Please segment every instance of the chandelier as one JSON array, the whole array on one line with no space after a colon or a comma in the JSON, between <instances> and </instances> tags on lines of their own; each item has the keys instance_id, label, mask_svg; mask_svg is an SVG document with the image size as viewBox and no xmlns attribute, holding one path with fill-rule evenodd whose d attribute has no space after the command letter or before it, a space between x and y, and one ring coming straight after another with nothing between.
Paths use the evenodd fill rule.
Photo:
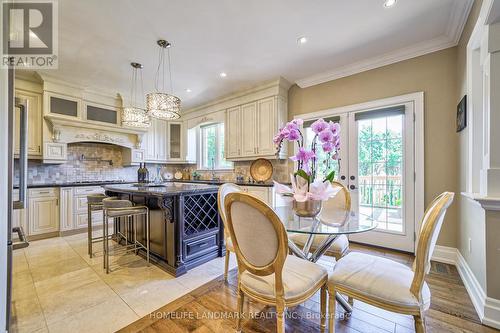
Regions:
<instances>
[{"instance_id":1,"label":"chandelier","mask_svg":"<svg viewBox=\"0 0 500 333\"><path fill-rule=\"evenodd\" d=\"M177 96L172 95L173 91L171 66L170 51L171 44L165 40L158 40L157 43L159 46L159 58L155 81L155 87L156 91L152 93L148 93L146 96L146 108L149 115L154 118L166 120L171 120L180 118L180 113L181 101ZM165 91L165 50L167 50L168 64L170 88L170 94L162 91ZM161 91L159 86L160 80L161 75Z\"/></svg>"},{"instance_id":2,"label":"chandelier","mask_svg":"<svg viewBox=\"0 0 500 333\"><path fill-rule=\"evenodd\" d=\"M151 121L149 116L146 111L143 107L138 107L137 102L137 90L138 72L140 72L140 80L142 101L141 106L145 105L144 104L144 96L142 70L143 66L139 63L133 62L131 63L132 69L131 92L130 93L130 102L128 107L124 107L122 111L122 125L124 126L142 128L147 128L151 126Z\"/></svg>"}]
</instances>

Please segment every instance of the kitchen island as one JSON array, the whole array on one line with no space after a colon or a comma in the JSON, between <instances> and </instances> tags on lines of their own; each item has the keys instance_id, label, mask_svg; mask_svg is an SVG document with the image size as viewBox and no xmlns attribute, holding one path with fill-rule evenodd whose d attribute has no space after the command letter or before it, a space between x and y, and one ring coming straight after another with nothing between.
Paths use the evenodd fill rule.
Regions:
<instances>
[{"instance_id":1,"label":"kitchen island","mask_svg":"<svg viewBox=\"0 0 500 333\"><path fill-rule=\"evenodd\" d=\"M217 195L218 187L213 185L180 183L173 182L159 185L122 184L104 186L107 195L129 200L138 205L146 205L150 210L150 251L152 261L176 277L186 273L190 269L222 255L225 251L223 241L223 226L220 219L217 207ZM145 239L145 223L139 223L137 236L142 243ZM125 220L115 222L116 231L124 231Z\"/></svg>"}]
</instances>

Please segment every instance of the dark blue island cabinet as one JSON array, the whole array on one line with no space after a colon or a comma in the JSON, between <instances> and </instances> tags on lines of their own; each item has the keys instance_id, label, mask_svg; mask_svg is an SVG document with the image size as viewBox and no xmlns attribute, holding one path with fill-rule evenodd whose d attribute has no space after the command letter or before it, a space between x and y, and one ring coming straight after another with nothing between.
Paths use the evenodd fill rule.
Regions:
<instances>
[{"instance_id":1,"label":"dark blue island cabinet","mask_svg":"<svg viewBox=\"0 0 500 333\"><path fill-rule=\"evenodd\" d=\"M104 187L107 195L129 200L138 205L146 205L150 210L150 246L151 260L156 264L175 276L179 276L191 269L217 257L223 256L224 248L223 226L217 209L217 195L218 187L213 185L178 183L168 183L163 185L144 185L140 184L110 185ZM127 230L131 240L133 229L124 227L127 220L123 218L114 222L115 232L123 233ZM140 241L145 243L145 217L135 217L143 219L135 231ZM122 237L119 241L123 243L127 240ZM139 254L144 255L144 250Z\"/></svg>"}]
</instances>

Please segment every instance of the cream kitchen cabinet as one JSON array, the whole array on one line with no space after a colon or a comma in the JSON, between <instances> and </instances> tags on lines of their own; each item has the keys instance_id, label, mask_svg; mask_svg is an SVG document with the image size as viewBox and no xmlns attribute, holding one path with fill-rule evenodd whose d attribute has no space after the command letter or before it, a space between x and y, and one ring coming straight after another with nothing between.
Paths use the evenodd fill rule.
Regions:
<instances>
[{"instance_id":1,"label":"cream kitchen cabinet","mask_svg":"<svg viewBox=\"0 0 500 333\"><path fill-rule=\"evenodd\" d=\"M226 112L226 122L225 127L226 139L225 146L226 159L237 158L241 156L241 137L242 139L241 130L241 107L237 106L229 109Z\"/></svg>"},{"instance_id":2,"label":"cream kitchen cabinet","mask_svg":"<svg viewBox=\"0 0 500 333\"><path fill-rule=\"evenodd\" d=\"M59 191L55 188L41 188L39 189L30 189L28 192L28 213L29 217L28 222L28 235L40 235L59 231Z\"/></svg>"},{"instance_id":3,"label":"cream kitchen cabinet","mask_svg":"<svg viewBox=\"0 0 500 333\"><path fill-rule=\"evenodd\" d=\"M60 189L60 204L59 208L60 224L60 231L62 232L74 229L73 220L73 199L74 193L72 187L64 187Z\"/></svg>"},{"instance_id":4,"label":"cream kitchen cabinet","mask_svg":"<svg viewBox=\"0 0 500 333\"><path fill-rule=\"evenodd\" d=\"M273 96L231 108L226 110L226 130L227 134L226 147L226 159L231 160L251 160L259 157L272 158L276 158L273 138L280 126L284 125L286 121L286 102L281 98L277 96ZM286 148L285 146L279 157L286 158Z\"/></svg>"},{"instance_id":5,"label":"cream kitchen cabinet","mask_svg":"<svg viewBox=\"0 0 500 333\"><path fill-rule=\"evenodd\" d=\"M28 119L28 129L27 133L28 153L28 158L38 159L42 157L42 95L38 93L17 89L16 88L15 94L16 98L27 101ZM19 126L15 126L15 154L19 154L20 135ZM16 108L16 117L15 122L19 125L19 112Z\"/></svg>"},{"instance_id":6,"label":"cream kitchen cabinet","mask_svg":"<svg viewBox=\"0 0 500 333\"><path fill-rule=\"evenodd\" d=\"M269 205L272 205L273 200L272 195L272 187L256 186L241 186L241 187L243 191L252 195L258 198Z\"/></svg>"},{"instance_id":7,"label":"cream kitchen cabinet","mask_svg":"<svg viewBox=\"0 0 500 333\"><path fill-rule=\"evenodd\" d=\"M143 147L145 150L145 161L148 162L159 163L163 163L167 162L167 122L163 120L153 119L151 126L148 132L144 135L143 140Z\"/></svg>"},{"instance_id":8,"label":"cream kitchen cabinet","mask_svg":"<svg viewBox=\"0 0 500 333\"><path fill-rule=\"evenodd\" d=\"M257 103L253 102L241 106L241 135L242 139L241 146L241 154L248 157L257 155L256 147L257 147L256 133L258 132L257 109Z\"/></svg>"},{"instance_id":9,"label":"cream kitchen cabinet","mask_svg":"<svg viewBox=\"0 0 500 333\"><path fill-rule=\"evenodd\" d=\"M104 189L99 186L91 186L87 187L74 187L73 206L73 222L72 229L84 229L88 228L88 219L87 196L94 194L100 194L104 193ZM103 220L103 216L102 211L98 211L93 213L92 218L93 225L101 225Z\"/></svg>"},{"instance_id":10,"label":"cream kitchen cabinet","mask_svg":"<svg viewBox=\"0 0 500 333\"><path fill-rule=\"evenodd\" d=\"M144 151L144 159L146 162L157 163L174 163L185 162L187 153L185 146L185 143L187 139L187 132L185 129L184 123L179 121L168 121L154 119L148 132L143 136L142 147Z\"/></svg>"},{"instance_id":11,"label":"cream kitchen cabinet","mask_svg":"<svg viewBox=\"0 0 500 333\"><path fill-rule=\"evenodd\" d=\"M285 199L275 191L274 187L266 186L261 186L255 185L257 186L241 186L241 187L245 193L248 193L260 199L272 207L280 207L285 206L290 204L290 200Z\"/></svg>"}]
</instances>

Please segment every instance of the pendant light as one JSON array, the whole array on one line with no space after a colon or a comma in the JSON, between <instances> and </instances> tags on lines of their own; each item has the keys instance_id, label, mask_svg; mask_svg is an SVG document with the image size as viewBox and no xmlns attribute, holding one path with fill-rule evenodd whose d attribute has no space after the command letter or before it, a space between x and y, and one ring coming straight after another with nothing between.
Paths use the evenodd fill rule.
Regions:
<instances>
[{"instance_id":1,"label":"pendant light","mask_svg":"<svg viewBox=\"0 0 500 333\"><path fill-rule=\"evenodd\" d=\"M171 44L165 40L158 40L157 43L159 46L159 59L157 71L155 79L155 92L147 94L146 99L147 111L150 116L158 119L171 120L180 118L180 111L181 101L177 96L172 95L173 91L171 66L170 55L170 50ZM167 52L170 88L170 94L165 92L165 51ZM161 91L160 88L160 74L161 76Z\"/></svg>"},{"instance_id":2,"label":"pendant light","mask_svg":"<svg viewBox=\"0 0 500 333\"><path fill-rule=\"evenodd\" d=\"M144 108L144 97L142 69L143 67L141 63L131 62L132 71L131 90L130 95L130 99L129 106L123 108L122 115L122 125L124 126L142 128L147 128L151 126L151 121L149 116ZM140 73L140 82L141 90L142 102L139 107L137 103L137 96L138 72Z\"/></svg>"}]
</instances>

